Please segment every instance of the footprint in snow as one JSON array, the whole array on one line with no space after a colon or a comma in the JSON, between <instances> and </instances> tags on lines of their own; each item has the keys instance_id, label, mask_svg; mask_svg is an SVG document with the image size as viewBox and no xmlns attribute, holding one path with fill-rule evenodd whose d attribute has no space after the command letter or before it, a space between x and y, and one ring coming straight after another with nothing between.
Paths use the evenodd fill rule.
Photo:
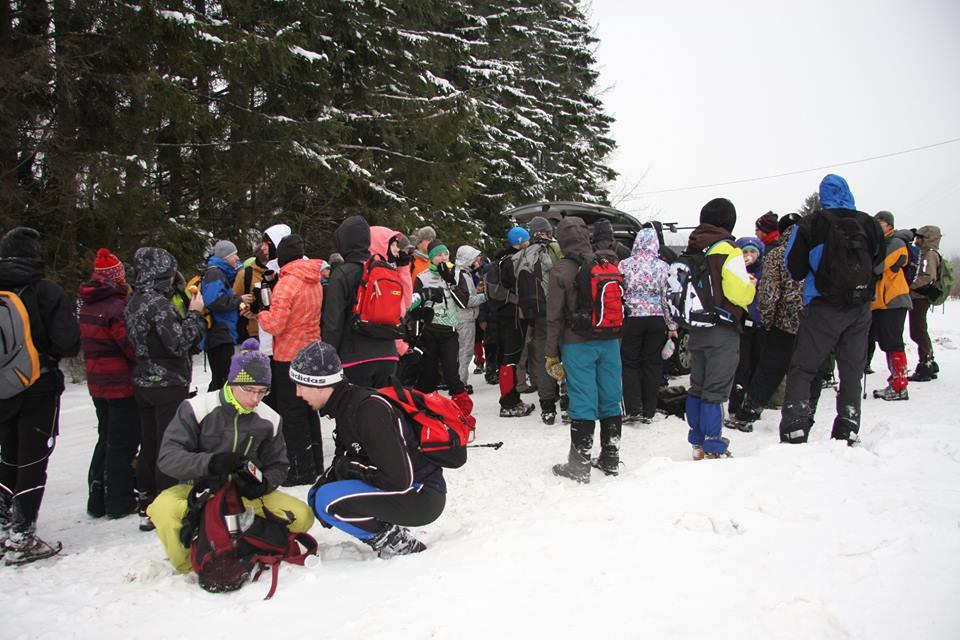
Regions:
<instances>
[{"instance_id":1,"label":"footprint in snow","mask_svg":"<svg viewBox=\"0 0 960 640\"><path fill-rule=\"evenodd\" d=\"M739 535L745 533L745 529L742 524L734 520L727 518L714 518L704 514L687 512L682 515L674 522L674 527L696 532L709 533L728 536Z\"/></svg>"}]
</instances>

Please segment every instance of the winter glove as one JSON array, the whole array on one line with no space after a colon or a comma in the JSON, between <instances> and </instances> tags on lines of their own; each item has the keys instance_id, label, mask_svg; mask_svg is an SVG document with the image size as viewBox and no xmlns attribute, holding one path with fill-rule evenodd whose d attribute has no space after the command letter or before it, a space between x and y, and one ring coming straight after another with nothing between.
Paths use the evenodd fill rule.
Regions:
<instances>
[{"instance_id":1,"label":"winter glove","mask_svg":"<svg viewBox=\"0 0 960 640\"><path fill-rule=\"evenodd\" d=\"M212 456L208 464L209 473L214 476L225 476L233 472L242 465L245 460L244 456L237 452L230 451L217 453Z\"/></svg>"},{"instance_id":2,"label":"winter glove","mask_svg":"<svg viewBox=\"0 0 960 640\"><path fill-rule=\"evenodd\" d=\"M448 263L442 262L438 265L437 270L442 279L452 286L456 286L456 282L455 273Z\"/></svg>"},{"instance_id":3,"label":"winter glove","mask_svg":"<svg viewBox=\"0 0 960 640\"><path fill-rule=\"evenodd\" d=\"M547 373L558 382L563 382L565 378L564 368L558 357L547 356L545 368Z\"/></svg>"},{"instance_id":4,"label":"winter glove","mask_svg":"<svg viewBox=\"0 0 960 640\"><path fill-rule=\"evenodd\" d=\"M267 482L259 481L244 469L239 472L235 475L234 482L241 496L250 500L254 500L262 497L271 491Z\"/></svg>"},{"instance_id":5,"label":"winter glove","mask_svg":"<svg viewBox=\"0 0 960 640\"><path fill-rule=\"evenodd\" d=\"M334 475L339 480L346 480L353 479L365 481L370 474L368 474L376 468L366 466L356 459L352 459L344 456L335 459L333 463Z\"/></svg>"},{"instance_id":6,"label":"winter glove","mask_svg":"<svg viewBox=\"0 0 960 640\"><path fill-rule=\"evenodd\" d=\"M440 304L444 303L445 299L445 293L443 289L433 287L435 288L429 288L424 291L427 293L427 300L435 304Z\"/></svg>"}]
</instances>

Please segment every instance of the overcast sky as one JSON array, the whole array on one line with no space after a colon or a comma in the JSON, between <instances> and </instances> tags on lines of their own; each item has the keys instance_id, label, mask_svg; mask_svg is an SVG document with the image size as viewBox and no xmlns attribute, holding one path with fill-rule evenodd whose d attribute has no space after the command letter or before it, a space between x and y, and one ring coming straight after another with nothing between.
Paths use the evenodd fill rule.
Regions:
<instances>
[{"instance_id":1,"label":"overcast sky","mask_svg":"<svg viewBox=\"0 0 960 640\"><path fill-rule=\"evenodd\" d=\"M753 220L769 209L782 214L797 209L828 172L847 178L859 209L872 214L883 208L894 212L898 228L938 224L944 232L943 248L950 254L960 254L960 141L893 157L772 179L672 192L661 191L767 176L859 160L960 138L960 2L953 0L851 2L846 0L679 2L636 0L593 0L590 15L600 41L597 52L605 105L616 120L612 133L619 145L610 162L621 175L611 195L614 205L643 219L655 216L662 220L695 224L702 204L719 195L733 200L738 212L737 235L753 234Z\"/></svg>"}]
</instances>

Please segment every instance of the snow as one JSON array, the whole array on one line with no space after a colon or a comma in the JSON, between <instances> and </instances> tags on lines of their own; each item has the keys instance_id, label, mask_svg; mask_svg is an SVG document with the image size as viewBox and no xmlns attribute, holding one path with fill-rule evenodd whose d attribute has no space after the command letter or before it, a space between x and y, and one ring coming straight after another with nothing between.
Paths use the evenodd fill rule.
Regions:
<instances>
[{"instance_id":1,"label":"snow","mask_svg":"<svg viewBox=\"0 0 960 640\"><path fill-rule=\"evenodd\" d=\"M825 391L809 445L778 445L778 412L767 411L753 434L729 433L734 459L690 462L685 425L675 418L659 419L651 426L624 427L621 476L611 479L595 473L591 485L580 486L550 475L550 465L564 459L569 440L565 426L544 427L536 417L508 420L496 418L496 390L475 376L479 442L505 441L501 450L476 449L463 469L448 472L448 507L438 521L415 532L430 548L423 554L383 561L341 532L314 527L323 558L319 568L283 567L275 599L263 602L269 581L252 584L231 595L202 592L193 577L173 574L153 533L139 533L136 518L93 520L85 515L85 476L95 438L95 415L84 387L71 385L64 396L60 438L52 458L40 525L41 536L64 543L62 556L21 568L0 567L0 598L5 604L1 638L98 638L247 637L309 633L310 627L336 638L648 637L653 638L956 638L960 633L960 613L954 603L960 588L960 399L950 394L960 379L960 311L953 302L946 316L937 311L929 317L942 370L939 381L910 385L910 402L864 401L863 447L852 448L827 440L832 414L831 391ZM884 375L873 375L867 387L878 388ZM206 376L198 362L196 381L205 385ZM291 491L304 498L306 486Z\"/></svg>"},{"instance_id":2,"label":"snow","mask_svg":"<svg viewBox=\"0 0 960 640\"><path fill-rule=\"evenodd\" d=\"M326 54L310 51L295 45L293 45L288 48L291 52L312 62L324 60L328 60L328 56Z\"/></svg>"}]
</instances>

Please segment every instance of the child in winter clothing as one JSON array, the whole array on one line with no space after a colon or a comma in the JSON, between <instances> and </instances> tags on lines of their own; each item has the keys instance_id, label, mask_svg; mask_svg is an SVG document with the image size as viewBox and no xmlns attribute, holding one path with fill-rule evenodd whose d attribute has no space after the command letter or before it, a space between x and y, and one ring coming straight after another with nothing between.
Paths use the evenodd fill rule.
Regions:
<instances>
[{"instance_id":1,"label":"child in winter clothing","mask_svg":"<svg viewBox=\"0 0 960 640\"><path fill-rule=\"evenodd\" d=\"M918 346L918 364L915 372L909 379L916 382L923 382L935 379L939 372L939 367L934 359L932 343L927 328L927 313L930 307L930 294L939 294L932 286L936 283L940 273L941 258L939 252L939 245L942 235L939 227L930 225L919 228L915 235L915 242L921 249L920 265L917 274L910 286L913 307L909 314L910 337Z\"/></svg>"},{"instance_id":2,"label":"child in winter clothing","mask_svg":"<svg viewBox=\"0 0 960 640\"><path fill-rule=\"evenodd\" d=\"M465 390L464 384L460 377L458 360L459 346L456 328L459 322L459 310L465 309L469 302L469 294L466 282L462 279L458 281L455 275L453 265L449 263L449 251L442 242L435 240L430 244L428 254L432 264L418 275L414 284L413 310L421 308L424 326L420 339L420 347L424 353L416 388L426 394L437 389L437 372L441 371L451 397L466 415L471 415L473 404Z\"/></svg>"},{"instance_id":3,"label":"child in winter clothing","mask_svg":"<svg viewBox=\"0 0 960 640\"><path fill-rule=\"evenodd\" d=\"M137 360L134 370L135 395L140 413L141 445L136 474L139 495L140 529L147 531L153 528L145 509L159 492L176 482L156 468L157 452L165 430L183 400L187 397L192 374L191 350L201 341L205 324L202 313L204 301L199 292L191 299L184 316L180 315L171 300L174 294L173 282L177 272L177 261L162 248L142 247L135 252L133 260L136 276L131 296L124 314L129 339L135 351Z\"/></svg>"},{"instance_id":4,"label":"child in winter clothing","mask_svg":"<svg viewBox=\"0 0 960 640\"><path fill-rule=\"evenodd\" d=\"M462 245L457 252L454 276L458 286L466 288L468 295L466 306L459 310L459 317L456 331L458 336L459 351L458 355L459 375L468 392L472 392L472 387L468 383L471 362L474 356L474 349L476 329L476 321L479 314L479 308L486 300L481 283L479 291L474 279L474 274L482 258L480 250L468 245Z\"/></svg>"},{"instance_id":5,"label":"child in winter clothing","mask_svg":"<svg viewBox=\"0 0 960 640\"><path fill-rule=\"evenodd\" d=\"M583 483L589 483L595 421L600 420L601 453L595 464L608 475L618 475L619 445L622 421L621 406L621 363L618 340L587 337L574 330L573 321L576 314L581 313L577 277L581 268L588 269L594 257L587 227L580 217L569 216L558 225L557 238L565 257L551 268L547 304L546 366L548 373L558 381L566 379L569 396L569 414L571 421L571 444L567 462L553 466L553 473Z\"/></svg>"},{"instance_id":6,"label":"child in winter clothing","mask_svg":"<svg viewBox=\"0 0 960 640\"><path fill-rule=\"evenodd\" d=\"M239 296L233 294L233 284L236 278L240 264L236 246L228 240L220 240L215 244L213 255L209 258L201 286L201 291L206 309L211 313L213 323L204 337L204 346L210 366L211 380L208 391L219 389L225 383L227 371L238 337L237 327L239 318L239 310L242 303L248 305L253 302L253 296L247 293Z\"/></svg>"},{"instance_id":7,"label":"child in winter clothing","mask_svg":"<svg viewBox=\"0 0 960 640\"><path fill-rule=\"evenodd\" d=\"M225 386L221 389L183 401L165 433L158 460L160 469L180 483L163 491L148 508L148 514L156 526L157 534L173 567L182 574L191 570L190 550L181 543L180 530L188 509L188 497L194 483L230 477L237 486L245 505L262 517L266 509L278 517L285 518L290 532L307 532L315 519L309 507L300 500L276 490L286 478L288 466L280 416L261 401L269 391L271 383L270 360L258 351L256 339L248 339L231 361ZM258 480L244 469L249 460L262 472L262 480Z\"/></svg>"},{"instance_id":8,"label":"child in winter clothing","mask_svg":"<svg viewBox=\"0 0 960 640\"><path fill-rule=\"evenodd\" d=\"M860 249L873 264L873 274L883 266L883 235L878 223L866 214L856 210L853 196L846 181L836 174L828 174L820 183L819 193L822 210L803 217L791 235L786 249L785 264L792 280L804 282L804 316L800 325L787 379L780 426L781 442L802 443L807 441L816 408L810 394L811 387L829 353L835 350L840 381L835 418L831 437L853 444L857 441L860 422L861 378L866 363L867 339L870 323L870 303L860 296L860 284L856 289L821 291L821 287L834 286L830 280L818 276L818 272L844 267L843 263L831 265L825 259L825 244L841 225L857 227L867 240L867 247Z\"/></svg>"},{"instance_id":9,"label":"child in winter clothing","mask_svg":"<svg viewBox=\"0 0 960 640\"><path fill-rule=\"evenodd\" d=\"M431 263L428 253L430 244L436 240L437 234L433 227L425 226L416 230L412 236L411 241L414 246L414 251L412 256L411 271L412 278L416 279L420 273L428 269Z\"/></svg>"},{"instance_id":10,"label":"child in winter clothing","mask_svg":"<svg viewBox=\"0 0 960 640\"><path fill-rule=\"evenodd\" d=\"M624 301L628 313L623 327L620 350L623 369L622 374L625 415L623 423L637 422L650 423L656 413L658 389L661 383L663 366L660 354L666 339L677 337L677 325L671 316L667 293L668 264L659 258L659 242L655 228L642 228L635 238L631 256L620 263L620 268L624 275L625 290Z\"/></svg>"},{"instance_id":11,"label":"child in winter clothing","mask_svg":"<svg viewBox=\"0 0 960 640\"><path fill-rule=\"evenodd\" d=\"M871 304L872 318L870 333L871 345L875 340L887 357L887 362L890 373L887 388L874 392L874 397L889 401L908 400L908 368L903 337L903 331L907 313L913 307L909 285L903 272L909 261L907 245L913 241L912 233L908 230L896 231L893 214L883 210L874 216L884 232L886 253L882 274L877 280L875 298Z\"/></svg>"},{"instance_id":12,"label":"child in winter clothing","mask_svg":"<svg viewBox=\"0 0 960 640\"><path fill-rule=\"evenodd\" d=\"M80 334L73 306L60 286L44 278L44 266L41 257L39 232L29 227L15 227L0 238L0 289L17 293L28 315L32 340L39 357L40 375L34 383L9 398L0 400L0 553L8 564L19 564L51 555L59 550L59 544L51 546L36 536L36 526L47 477L46 471L59 431L60 398L64 390L64 379L59 367L59 359L76 355L80 347Z\"/></svg>"},{"instance_id":13,"label":"child in winter clothing","mask_svg":"<svg viewBox=\"0 0 960 640\"><path fill-rule=\"evenodd\" d=\"M93 517L120 518L137 510L134 464L140 442L140 425L137 405L134 397L133 372L136 356L129 342L123 315L129 292L122 262L106 249L99 249L91 278L79 286L80 303L79 319L88 390L93 400L98 420L98 440L94 450L89 471L87 513Z\"/></svg>"},{"instance_id":14,"label":"child in winter clothing","mask_svg":"<svg viewBox=\"0 0 960 640\"><path fill-rule=\"evenodd\" d=\"M747 308L754 299L756 290L754 278L748 273L741 249L735 244L732 232L736 222L736 209L728 199L716 198L705 204L700 213L700 224L691 234L686 252L690 254L705 253L715 309L719 318L716 326L691 328L689 343L691 358L691 376L686 407L686 415L689 426L688 441L692 446L694 460L729 456L728 441L722 437L723 417L722 404L728 399L739 360L740 330Z\"/></svg>"},{"instance_id":15,"label":"child in winter clothing","mask_svg":"<svg viewBox=\"0 0 960 640\"><path fill-rule=\"evenodd\" d=\"M294 234L283 238L277 251L277 257L280 268L278 280L273 290L270 308L257 314L258 323L273 336L273 372L277 377L273 380L276 410L283 418L284 437L289 465L289 475L284 481L287 487L312 483L323 469L324 463L319 415L295 395L295 387L289 379L290 362L300 349L319 338L323 295L320 279L320 260L304 259L305 247L302 238Z\"/></svg>"},{"instance_id":16,"label":"child in winter clothing","mask_svg":"<svg viewBox=\"0 0 960 640\"><path fill-rule=\"evenodd\" d=\"M728 405L729 415L735 415L741 406L748 385L757 367L760 356L763 351L766 334L763 328L759 305L759 300L756 296L749 306L743 323L740 341L739 361ZM762 281L762 258L764 254L764 243L757 237L745 236L735 242L741 248L748 273L752 276L757 287ZM768 233L768 237L774 234Z\"/></svg>"}]
</instances>

